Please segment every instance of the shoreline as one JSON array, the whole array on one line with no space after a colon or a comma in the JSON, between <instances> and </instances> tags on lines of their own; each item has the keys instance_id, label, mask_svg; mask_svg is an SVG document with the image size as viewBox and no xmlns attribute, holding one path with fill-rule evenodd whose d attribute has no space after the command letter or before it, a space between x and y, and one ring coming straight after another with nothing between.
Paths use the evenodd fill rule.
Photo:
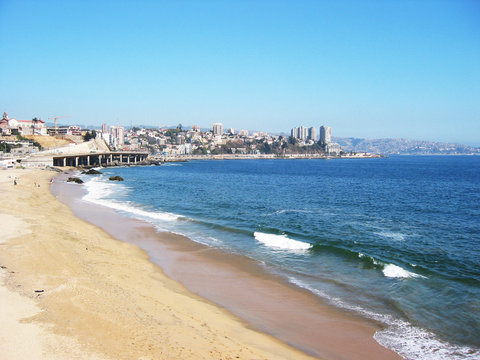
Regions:
<instances>
[{"instance_id":1,"label":"shoreline","mask_svg":"<svg viewBox=\"0 0 480 360\"><path fill-rule=\"evenodd\" d=\"M253 330L221 308L188 291L179 283L165 276L158 266L149 261L147 253L136 246L115 239L99 228L76 217L70 208L55 199L49 189L49 180L55 173L47 170L6 170L0 172L0 187L5 198L0 213L2 219L0 252L2 305L0 313L4 326L0 327L0 351L5 359L196 359L310 359L311 357L268 335ZM18 176L17 185L13 185L13 176Z\"/></svg>"},{"instance_id":2,"label":"shoreline","mask_svg":"<svg viewBox=\"0 0 480 360\"><path fill-rule=\"evenodd\" d=\"M200 155L188 155L166 156L159 156L157 157L169 159L202 160L233 160L238 159L243 160L254 159L252 160L267 159L276 159L280 160L291 159L354 159L377 158L387 157L381 154L375 154L360 152L356 155L347 154L341 155L315 154L285 154L281 155L275 154L222 154Z\"/></svg>"},{"instance_id":3,"label":"shoreline","mask_svg":"<svg viewBox=\"0 0 480 360\"><path fill-rule=\"evenodd\" d=\"M199 244L181 235L156 231L152 224L136 219L123 216L112 209L82 201L81 187L70 184L57 184L51 189L59 199L71 207L77 216L101 228L117 239L135 244L147 252L151 261L159 266L169 278L179 282L190 291L227 310L244 321L248 326L273 336L311 355L328 359L401 359L399 355L377 343L372 336L382 328L373 321L352 313L326 304L320 299L306 290L289 283L284 279L269 273L252 259L228 253Z\"/></svg>"}]
</instances>

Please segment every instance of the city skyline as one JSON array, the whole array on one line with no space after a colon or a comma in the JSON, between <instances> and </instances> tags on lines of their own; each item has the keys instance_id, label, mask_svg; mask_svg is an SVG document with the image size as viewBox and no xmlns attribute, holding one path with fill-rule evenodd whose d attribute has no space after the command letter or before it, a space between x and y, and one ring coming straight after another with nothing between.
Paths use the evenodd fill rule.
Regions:
<instances>
[{"instance_id":1,"label":"city skyline","mask_svg":"<svg viewBox=\"0 0 480 360\"><path fill-rule=\"evenodd\" d=\"M390 1L379 3L344 1L334 3L310 2L237 2L225 4L214 2L138 2L103 3L46 1L41 3L5 1L0 3L0 40L3 54L0 67L0 111L20 120L40 117L45 121L54 116L71 116L62 122L68 125L81 124L99 126L105 122L114 125L198 125L205 129L217 121L230 128L288 134L291 128L303 124L308 127L326 124L334 128L336 136L366 138L400 138L452 142L480 146L480 63L480 38L479 5L473 1L419 2Z\"/></svg>"}]
</instances>

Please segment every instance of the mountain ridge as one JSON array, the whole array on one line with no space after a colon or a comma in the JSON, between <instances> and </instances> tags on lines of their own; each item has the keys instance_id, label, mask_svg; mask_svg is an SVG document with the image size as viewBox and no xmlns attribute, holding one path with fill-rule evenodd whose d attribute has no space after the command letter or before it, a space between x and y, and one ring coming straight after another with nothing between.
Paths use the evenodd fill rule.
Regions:
<instances>
[{"instance_id":1,"label":"mountain ridge","mask_svg":"<svg viewBox=\"0 0 480 360\"><path fill-rule=\"evenodd\" d=\"M332 137L332 141L337 142L345 152L362 152L375 153L387 155L480 155L480 147L475 147L462 144L429 141L423 140L411 140L400 138L368 139L349 137L345 138L341 137Z\"/></svg>"}]
</instances>

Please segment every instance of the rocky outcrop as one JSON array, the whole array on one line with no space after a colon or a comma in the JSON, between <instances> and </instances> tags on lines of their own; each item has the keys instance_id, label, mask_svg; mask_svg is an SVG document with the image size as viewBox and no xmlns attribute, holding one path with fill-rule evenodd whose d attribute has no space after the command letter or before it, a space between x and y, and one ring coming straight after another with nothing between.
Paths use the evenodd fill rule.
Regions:
<instances>
[{"instance_id":1,"label":"rocky outcrop","mask_svg":"<svg viewBox=\"0 0 480 360\"><path fill-rule=\"evenodd\" d=\"M67 180L67 182L74 182L78 184L82 184L83 182L84 181L77 177L69 177Z\"/></svg>"},{"instance_id":2,"label":"rocky outcrop","mask_svg":"<svg viewBox=\"0 0 480 360\"><path fill-rule=\"evenodd\" d=\"M90 170L82 172L82 174L91 175L103 174L101 172L94 169L90 169Z\"/></svg>"}]
</instances>

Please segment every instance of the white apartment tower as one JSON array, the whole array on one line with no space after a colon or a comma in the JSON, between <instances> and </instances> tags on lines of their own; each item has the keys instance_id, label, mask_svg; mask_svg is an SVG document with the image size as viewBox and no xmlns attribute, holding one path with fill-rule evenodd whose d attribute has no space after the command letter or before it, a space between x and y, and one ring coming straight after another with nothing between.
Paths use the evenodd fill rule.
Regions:
<instances>
[{"instance_id":1,"label":"white apartment tower","mask_svg":"<svg viewBox=\"0 0 480 360\"><path fill-rule=\"evenodd\" d=\"M294 138L298 138L298 128L295 127L291 129L291 137Z\"/></svg>"},{"instance_id":2,"label":"white apartment tower","mask_svg":"<svg viewBox=\"0 0 480 360\"><path fill-rule=\"evenodd\" d=\"M298 138L304 141L308 139L308 128L303 126L300 126L299 131L298 129L299 134Z\"/></svg>"},{"instance_id":3,"label":"white apartment tower","mask_svg":"<svg viewBox=\"0 0 480 360\"><path fill-rule=\"evenodd\" d=\"M110 129L110 144L114 146L115 148L122 147L124 144L124 128L120 126L111 126Z\"/></svg>"},{"instance_id":4,"label":"white apartment tower","mask_svg":"<svg viewBox=\"0 0 480 360\"><path fill-rule=\"evenodd\" d=\"M320 144L322 145L326 145L330 143L331 143L331 134L332 130L331 127L325 126L321 126L320 129Z\"/></svg>"},{"instance_id":5,"label":"white apartment tower","mask_svg":"<svg viewBox=\"0 0 480 360\"><path fill-rule=\"evenodd\" d=\"M314 127L310 127L308 130L308 139L311 140L316 141L317 139L317 129Z\"/></svg>"},{"instance_id":6,"label":"white apartment tower","mask_svg":"<svg viewBox=\"0 0 480 360\"><path fill-rule=\"evenodd\" d=\"M316 139L316 129L312 128L308 128L303 126L299 126L301 127L291 129L291 137L299 139L305 141L309 139L315 139L311 137L312 135L312 129L314 129L315 130L313 134Z\"/></svg>"},{"instance_id":7,"label":"white apartment tower","mask_svg":"<svg viewBox=\"0 0 480 360\"><path fill-rule=\"evenodd\" d=\"M223 124L221 123L214 123L212 126L212 130L214 135L222 135L223 133Z\"/></svg>"}]
</instances>

